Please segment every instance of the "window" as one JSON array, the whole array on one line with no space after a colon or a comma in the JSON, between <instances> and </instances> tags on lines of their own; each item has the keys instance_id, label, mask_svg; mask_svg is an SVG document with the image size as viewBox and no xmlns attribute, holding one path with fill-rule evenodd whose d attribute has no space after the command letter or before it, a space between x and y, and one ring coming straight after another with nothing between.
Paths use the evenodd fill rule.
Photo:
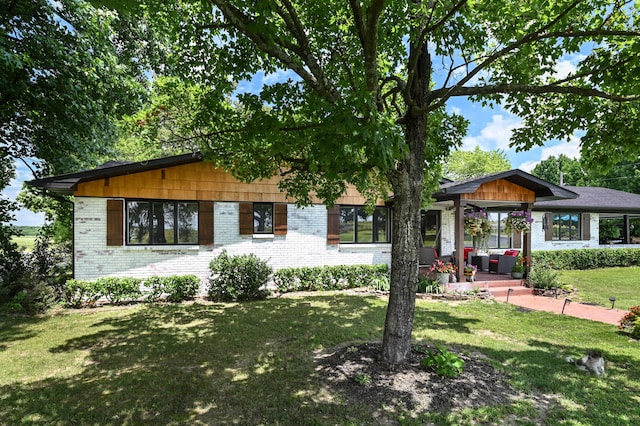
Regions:
<instances>
[{"instance_id":1,"label":"window","mask_svg":"<svg viewBox=\"0 0 640 426\"><path fill-rule=\"evenodd\" d=\"M286 203L261 203L243 202L239 204L239 231L240 235L254 235L259 234L270 235L287 235L288 209Z\"/></svg>"},{"instance_id":2,"label":"window","mask_svg":"<svg viewBox=\"0 0 640 426\"><path fill-rule=\"evenodd\" d=\"M126 202L127 228L127 244L134 245L161 245L184 244L198 244L198 202L130 200Z\"/></svg>"},{"instance_id":3,"label":"window","mask_svg":"<svg viewBox=\"0 0 640 426\"><path fill-rule=\"evenodd\" d=\"M253 203L253 234L273 234L273 203Z\"/></svg>"},{"instance_id":4,"label":"window","mask_svg":"<svg viewBox=\"0 0 640 426\"><path fill-rule=\"evenodd\" d=\"M372 214L369 214L364 207L346 206L341 206L339 212L339 239L340 243L376 243L381 242L386 243L390 242L390 228L391 224L390 217L390 210L386 207L376 207Z\"/></svg>"},{"instance_id":5,"label":"window","mask_svg":"<svg viewBox=\"0 0 640 426\"><path fill-rule=\"evenodd\" d=\"M553 213L552 226L552 240L580 240L581 236L580 229L581 231L580 214L578 213Z\"/></svg>"},{"instance_id":6,"label":"window","mask_svg":"<svg viewBox=\"0 0 640 426\"><path fill-rule=\"evenodd\" d=\"M440 211L421 211L421 229L422 243L424 247L434 247L439 249L440 215Z\"/></svg>"},{"instance_id":7,"label":"window","mask_svg":"<svg viewBox=\"0 0 640 426\"><path fill-rule=\"evenodd\" d=\"M512 246L511 235L506 232L505 226L506 226L505 221L508 216L509 212L491 212L488 214L492 229L489 239L488 247L493 248L511 248Z\"/></svg>"}]
</instances>

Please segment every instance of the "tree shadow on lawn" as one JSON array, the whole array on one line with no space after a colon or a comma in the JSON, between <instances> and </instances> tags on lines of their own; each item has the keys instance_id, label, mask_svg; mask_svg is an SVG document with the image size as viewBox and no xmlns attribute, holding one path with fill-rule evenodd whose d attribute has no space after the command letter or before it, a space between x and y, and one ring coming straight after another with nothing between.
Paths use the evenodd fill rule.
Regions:
<instances>
[{"instance_id":1,"label":"tree shadow on lawn","mask_svg":"<svg viewBox=\"0 0 640 426\"><path fill-rule=\"evenodd\" d=\"M41 316L14 315L2 313L4 314L0 314L0 351L5 350L17 340L26 340L35 336L36 335L33 330L33 326L44 321Z\"/></svg>"},{"instance_id":2,"label":"tree shadow on lawn","mask_svg":"<svg viewBox=\"0 0 640 426\"><path fill-rule=\"evenodd\" d=\"M0 386L0 417L9 424L29 422L48 424L153 424L270 423L293 424L358 422L372 418L371 407L363 404L346 404L341 396L323 388L315 370L313 355L315 350L349 342L363 342L381 339L387 302L373 297L336 295L278 299L233 305L205 304L154 306L133 311L130 315L103 319L88 327L85 334L49 350L54 354L75 352L82 372L68 377L53 377L33 382ZM473 320L457 318L448 313L421 310L421 319L466 335ZM528 370L536 368L530 359L542 364L550 362L547 350L540 350L542 354L513 352L487 355L495 359L513 358L517 361L530 363Z\"/></svg>"}]
</instances>

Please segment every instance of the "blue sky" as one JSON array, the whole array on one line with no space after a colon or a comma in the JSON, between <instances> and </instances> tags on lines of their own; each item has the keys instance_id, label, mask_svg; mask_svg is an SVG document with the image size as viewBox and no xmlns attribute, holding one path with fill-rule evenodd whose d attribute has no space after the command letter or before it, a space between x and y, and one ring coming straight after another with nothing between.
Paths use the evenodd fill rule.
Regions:
<instances>
[{"instance_id":1,"label":"blue sky","mask_svg":"<svg viewBox=\"0 0 640 426\"><path fill-rule=\"evenodd\" d=\"M462 150L473 150L477 145L483 150L494 150L499 149L505 152L513 168L517 168L529 172L541 161L553 156L563 154L571 158L579 158L579 138L574 136L569 142L563 141L550 141L541 147L536 147L526 152L517 152L509 146L509 139L513 130L520 125L521 120L499 106L492 108L487 107L460 98L451 100L447 107L449 111L458 113L466 117L470 123L467 136L462 140ZM258 92L262 85L297 77L290 71L282 71L270 74L257 73L251 81L243 81L238 84L237 92ZM2 197L14 199L21 189L23 181L33 179L30 170L18 161L16 177L7 188L2 191ZM16 215L15 225L43 225L45 215L33 213L23 208ZM556 67L556 77L564 76L575 70L575 65L582 55L578 55L565 58L559 61Z\"/></svg>"}]
</instances>

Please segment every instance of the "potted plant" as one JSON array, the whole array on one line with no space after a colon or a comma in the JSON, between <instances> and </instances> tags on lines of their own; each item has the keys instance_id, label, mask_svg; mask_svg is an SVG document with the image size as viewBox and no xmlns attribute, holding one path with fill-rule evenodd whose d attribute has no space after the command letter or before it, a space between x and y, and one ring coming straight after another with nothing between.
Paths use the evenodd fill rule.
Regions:
<instances>
[{"instance_id":1,"label":"potted plant","mask_svg":"<svg viewBox=\"0 0 640 426\"><path fill-rule=\"evenodd\" d=\"M456 267L450 262L445 262L441 260L437 260L431 265L430 271L437 274L439 283L444 286L449 283L450 274L456 271Z\"/></svg>"},{"instance_id":2,"label":"potted plant","mask_svg":"<svg viewBox=\"0 0 640 426\"><path fill-rule=\"evenodd\" d=\"M477 270L477 265L465 264L463 272L466 278L466 281L471 282L475 281L475 277Z\"/></svg>"},{"instance_id":3,"label":"potted plant","mask_svg":"<svg viewBox=\"0 0 640 426\"><path fill-rule=\"evenodd\" d=\"M522 279L526 271L528 264L527 258L521 257L523 256L518 256L516 260L516 262L512 268L511 273L511 277L515 279Z\"/></svg>"}]
</instances>

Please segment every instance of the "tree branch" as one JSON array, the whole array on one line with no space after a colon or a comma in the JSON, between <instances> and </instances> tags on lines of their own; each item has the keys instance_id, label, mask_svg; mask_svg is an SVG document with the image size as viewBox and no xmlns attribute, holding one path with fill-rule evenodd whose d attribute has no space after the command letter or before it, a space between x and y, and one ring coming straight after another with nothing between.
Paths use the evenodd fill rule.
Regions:
<instances>
[{"instance_id":1,"label":"tree branch","mask_svg":"<svg viewBox=\"0 0 640 426\"><path fill-rule=\"evenodd\" d=\"M334 104L340 99L340 95L323 73L318 76L308 71L301 63L296 60L280 46L269 42L267 38L262 34L258 34L249 30L251 18L234 6L225 1L219 0L211 0L211 2L217 6L230 24L255 43L258 48L270 56L280 61L296 73L317 93L329 103ZM286 47L295 52L303 63L307 63L311 55L308 50L304 52L297 51L293 45L289 44Z\"/></svg>"},{"instance_id":2,"label":"tree branch","mask_svg":"<svg viewBox=\"0 0 640 426\"><path fill-rule=\"evenodd\" d=\"M582 96L596 97L618 102L627 102L640 100L640 95L627 96L617 95L591 88L568 86L560 86L553 84L540 86L521 84L498 84L494 85L469 87L457 87L449 89L441 89L435 90L431 93L433 98L437 98L445 95L448 97L499 94L529 93L534 94L572 94ZM432 106L424 109L425 111L432 110Z\"/></svg>"},{"instance_id":3,"label":"tree branch","mask_svg":"<svg viewBox=\"0 0 640 426\"><path fill-rule=\"evenodd\" d=\"M443 106L446 101L450 96L449 93L456 93L455 97L461 95L459 89L464 88L466 83L498 59L503 57L524 45L551 38L566 38L583 37L606 36L640 36L640 33L635 31L617 30L598 30L560 31L544 32L548 29L551 28L581 2L581 0L575 0L569 6L548 23L539 29L531 33L525 35L520 39L508 45L488 56L475 68L471 71L455 85L448 89L442 89L434 91L429 95L430 100L439 99L436 103L432 104L427 110L431 111ZM600 91L594 90L594 94L599 93L601 97L616 96ZM561 90L573 90L580 89L569 87ZM497 93L505 93L499 91L489 92L486 94ZM507 85L494 85L488 87L509 86Z\"/></svg>"}]
</instances>

